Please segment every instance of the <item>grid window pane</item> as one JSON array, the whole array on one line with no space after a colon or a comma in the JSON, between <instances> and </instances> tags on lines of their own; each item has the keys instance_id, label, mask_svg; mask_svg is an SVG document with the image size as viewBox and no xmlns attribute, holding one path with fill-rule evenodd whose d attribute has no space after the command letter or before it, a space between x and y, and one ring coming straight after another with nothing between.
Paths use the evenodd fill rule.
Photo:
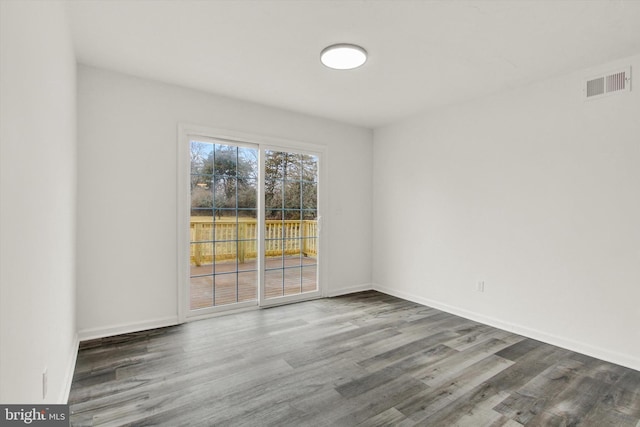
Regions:
<instances>
[{"instance_id":1,"label":"grid window pane","mask_svg":"<svg viewBox=\"0 0 640 427\"><path fill-rule=\"evenodd\" d=\"M237 302L237 274L235 273L223 274L217 274L214 276L215 294L215 306L232 304Z\"/></svg>"},{"instance_id":2,"label":"grid window pane","mask_svg":"<svg viewBox=\"0 0 640 427\"><path fill-rule=\"evenodd\" d=\"M194 277L190 278L190 293L191 297L190 302L190 310L196 310L213 306L214 287L213 284L213 275L208 275L210 276Z\"/></svg>"},{"instance_id":3,"label":"grid window pane","mask_svg":"<svg viewBox=\"0 0 640 427\"><path fill-rule=\"evenodd\" d=\"M313 221L317 220L317 210L303 210L301 213L303 221L304 220L309 221Z\"/></svg>"},{"instance_id":4,"label":"grid window pane","mask_svg":"<svg viewBox=\"0 0 640 427\"><path fill-rule=\"evenodd\" d=\"M301 270L298 266L298 268L284 268L284 283L283 287L285 295L293 295L301 293Z\"/></svg>"},{"instance_id":5,"label":"grid window pane","mask_svg":"<svg viewBox=\"0 0 640 427\"><path fill-rule=\"evenodd\" d=\"M284 239L283 241L284 251L285 257L291 257L293 256L300 257L300 239L293 238L295 239Z\"/></svg>"},{"instance_id":6,"label":"grid window pane","mask_svg":"<svg viewBox=\"0 0 640 427\"><path fill-rule=\"evenodd\" d=\"M284 259L284 243L282 239L271 239L269 240L265 240L265 269L283 268Z\"/></svg>"},{"instance_id":7,"label":"grid window pane","mask_svg":"<svg viewBox=\"0 0 640 427\"><path fill-rule=\"evenodd\" d=\"M313 182L317 182L318 170L318 157L311 155L301 155L301 179L304 181Z\"/></svg>"},{"instance_id":8,"label":"grid window pane","mask_svg":"<svg viewBox=\"0 0 640 427\"><path fill-rule=\"evenodd\" d=\"M286 220L283 224L283 237L286 239L296 239L301 237L302 227L302 223L298 220ZM295 247L298 245L288 243L287 248Z\"/></svg>"},{"instance_id":9,"label":"grid window pane","mask_svg":"<svg viewBox=\"0 0 640 427\"><path fill-rule=\"evenodd\" d=\"M316 263L316 259L318 252L318 246L317 248L318 238L306 238L301 240L301 245L302 257L305 264Z\"/></svg>"},{"instance_id":10,"label":"grid window pane","mask_svg":"<svg viewBox=\"0 0 640 427\"><path fill-rule=\"evenodd\" d=\"M250 271L248 272L244 272L238 273L238 302L252 301L257 299L257 271Z\"/></svg>"},{"instance_id":11,"label":"grid window pane","mask_svg":"<svg viewBox=\"0 0 640 427\"><path fill-rule=\"evenodd\" d=\"M238 258L237 271L257 270L257 253L258 247L256 238L252 240L248 240L238 241Z\"/></svg>"},{"instance_id":12,"label":"grid window pane","mask_svg":"<svg viewBox=\"0 0 640 427\"><path fill-rule=\"evenodd\" d=\"M213 220L213 211L211 207L207 208L203 208L193 207L191 209L191 217L208 217L210 222L214 221ZM201 219L202 222L206 219Z\"/></svg>"},{"instance_id":13,"label":"grid window pane","mask_svg":"<svg viewBox=\"0 0 640 427\"><path fill-rule=\"evenodd\" d=\"M318 234L318 228L317 221L315 220L309 220L307 219L302 222L303 229L302 232L302 237L305 238L316 238L317 240Z\"/></svg>"},{"instance_id":14,"label":"grid window pane","mask_svg":"<svg viewBox=\"0 0 640 427\"><path fill-rule=\"evenodd\" d=\"M301 211L298 209L293 210L291 209L287 209L283 211L283 219L286 221L297 221L299 222L301 218Z\"/></svg>"},{"instance_id":15,"label":"grid window pane","mask_svg":"<svg viewBox=\"0 0 640 427\"><path fill-rule=\"evenodd\" d=\"M240 209L257 209L257 180L248 178L239 178L236 180L237 192L237 207Z\"/></svg>"},{"instance_id":16,"label":"grid window pane","mask_svg":"<svg viewBox=\"0 0 640 427\"><path fill-rule=\"evenodd\" d=\"M302 267L302 292L311 292L317 290L317 264L312 266L306 266Z\"/></svg>"},{"instance_id":17,"label":"grid window pane","mask_svg":"<svg viewBox=\"0 0 640 427\"><path fill-rule=\"evenodd\" d=\"M235 218L230 218L222 216L216 218L214 224L213 240L218 241L231 241L236 240L237 236L237 230ZM222 251L220 254L222 255Z\"/></svg>"},{"instance_id":18,"label":"grid window pane","mask_svg":"<svg viewBox=\"0 0 640 427\"><path fill-rule=\"evenodd\" d=\"M236 178L225 176L214 176L214 195L213 202L215 208L220 208L233 209L237 208L237 196L236 192L237 188L237 183Z\"/></svg>"},{"instance_id":19,"label":"grid window pane","mask_svg":"<svg viewBox=\"0 0 640 427\"><path fill-rule=\"evenodd\" d=\"M302 185L302 191L301 196L302 204L302 208L307 210L312 208L313 210L317 209L317 183L303 182Z\"/></svg>"},{"instance_id":20,"label":"grid window pane","mask_svg":"<svg viewBox=\"0 0 640 427\"><path fill-rule=\"evenodd\" d=\"M204 142L192 141L190 143L191 175L206 174L212 174L213 164L213 144Z\"/></svg>"},{"instance_id":21,"label":"grid window pane","mask_svg":"<svg viewBox=\"0 0 640 427\"><path fill-rule=\"evenodd\" d=\"M238 172L237 176L240 178L248 178L257 179L259 175L258 172L258 153L256 149L249 148L243 147L238 147Z\"/></svg>"},{"instance_id":22,"label":"grid window pane","mask_svg":"<svg viewBox=\"0 0 640 427\"><path fill-rule=\"evenodd\" d=\"M264 284L265 294L266 298L270 298L279 297L284 295L283 288L283 269L278 269L276 270L268 270L264 272Z\"/></svg>"},{"instance_id":23,"label":"grid window pane","mask_svg":"<svg viewBox=\"0 0 640 427\"><path fill-rule=\"evenodd\" d=\"M257 210L255 209L239 209L238 212L238 216L240 219L240 221L249 219L253 219L255 221L248 221L246 222L256 223L257 219Z\"/></svg>"},{"instance_id":24,"label":"grid window pane","mask_svg":"<svg viewBox=\"0 0 640 427\"><path fill-rule=\"evenodd\" d=\"M190 242L211 242L214 237L214 225L211 217L203 217L200 216L196 217L192 217L190 225Z\"/></svg>"},{"instance_id":25,"label":"grid window pane","mask_svg":"<svg viewBox=\"0 0 640 427\"><path fill-rule=\"evenodd\" d=\"M285 154L277 151L267 150L265 152L265 181L272 179L283 179L285 175L285 163L283 155Z\"/></svg>"},{"instance_id":26,"label":"grid window pane","mask_svg":"<svg viewBox=\"0 0 640 427\"><path fill-rule=\"evenodd\" d=\"M292 254L285 256L284 261L284 266L285 268L290 267L298 267L302 264L302 260L301 255L298 251L298 253Z\"/></svg>"},{"instance_id":27,"label":"grid window pane","mask_svg":"<svg viewBox=\"0 0 640 427\"><path fill-rule=\"evenodd\" d=\"M275 239L282 239L284 236L284 230L283 223L282 219L275 219L271 220L265 220L265 229L264 238L268 240ZM282 211L279 212L282 214Z\"/></svg>"},{"instance_id":28,"label":"grid window pane","mask_svg":"<svg viewBox=\"0 0 640 427\"><path fill-rule=\"evenodd\" d=\"M209 209L213 209L213 192L211 186L211 176L205 175L192 175L191 192L191 208Z\"/></svg>"},{"instance_id":29,"label":"grid window pane","mask_svg":"<svg viewBox=\"0 0 640 427\"><path fill-rule=\"evenodd\" d=\"M215 256L214 251L214 245L210 242L205 243L191 243L190 248L190 275L195 276L209 274L215 273L213 269Z\"/></svg>"},{"instance_id":30,"label":"grid window pane","mask_svg":"<svg viewBox=\"0 0 640 427\"><path fill-rule=\"evenodd\" d=\"M237 176L237 147L223 144L215 144L214 163L214 174L219 177L224 176Z\"/></svg>"},{"instance_id":31,"label":"grid window pane","mask_svg":"<svg viewBox=\"0 0 640 427\"><path fill-rule=\"evenodd\" d=\"M297 181L285 181L284 194L284 205L285 209L301 209L301 182Z\"/></svg>"}]
</instances>

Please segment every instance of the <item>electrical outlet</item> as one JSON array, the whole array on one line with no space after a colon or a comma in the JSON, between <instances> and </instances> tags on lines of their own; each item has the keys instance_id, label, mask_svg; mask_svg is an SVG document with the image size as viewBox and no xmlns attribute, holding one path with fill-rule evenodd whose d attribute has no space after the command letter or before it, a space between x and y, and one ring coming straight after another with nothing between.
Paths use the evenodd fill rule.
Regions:
<instances>
[{"instance_id":1,"label":"electrical outlet","mask_svg":"<svg viewBox=\"0 0 640 427\"><path fill-rule=\"evenodd\" d=\"M42 395L43 399L45 399L47 395L48 381L48 371L46 367L45 368L42 375Z\"/></svg>"},{"instance_id":2,"label":"electrical outlet","mask_svg":"<svg viewBox=\"0 0 640 427\"><path fill-rule=\"evenodd\" d=\"M484 281L478 281L477 284L477 291L480 292L484 292Z\"/></svg>"}]
</instances>

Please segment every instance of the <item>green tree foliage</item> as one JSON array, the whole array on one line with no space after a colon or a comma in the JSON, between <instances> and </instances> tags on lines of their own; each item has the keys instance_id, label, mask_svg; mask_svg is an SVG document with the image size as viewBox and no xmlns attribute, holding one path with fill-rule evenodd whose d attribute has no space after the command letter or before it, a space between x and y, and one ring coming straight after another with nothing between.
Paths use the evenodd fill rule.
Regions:
<instances>
[{"instance_id":1,"label":"green tree foliage","mask_svg":"<svg viewBox=\"0 0 640 427\"><path fill-rule=\"evenodd\" d=\"M222 215L227 209L257 209L258 167L257 150L221 144L191 142L191 189L192 215ZM267 151L265 162L265 211L267 219L301 219L301 215L306 219L315 219L317 206L317 181L318 168L317 157L276 151Z\"/></svg>"},{"instance_id":2,"label":"green tree foliage","mask_svg":"<svg viewBox=\"0 0 640 427\"><path fill-rule=\"evenodd\" d=\"M305 219L315 219L317 206L317 158L313 156L274 151L267 151L265 161L265 201L266 207L265 211L267 219L300 219L301 212Z\"/></svg>"}]
</instances>

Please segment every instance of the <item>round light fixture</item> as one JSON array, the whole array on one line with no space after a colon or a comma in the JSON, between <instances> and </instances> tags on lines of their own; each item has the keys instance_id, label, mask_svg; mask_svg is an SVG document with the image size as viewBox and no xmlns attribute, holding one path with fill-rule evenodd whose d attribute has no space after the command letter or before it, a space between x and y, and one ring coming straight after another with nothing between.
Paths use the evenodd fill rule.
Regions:
<instances>
[{"instance_id":1,"label":"round light fixture","mask_svg":"<svg viewBox=\"0 0 640 427\"><path fill-rule=\"evenodd\" d=\"M329 68L341 70L347 70L359 67L365 63L367 59L367 54L366 50L359 46L351 44L337 44L326 47L322 51L320 57L322 63Z\"/></svg>"}]
</instances>

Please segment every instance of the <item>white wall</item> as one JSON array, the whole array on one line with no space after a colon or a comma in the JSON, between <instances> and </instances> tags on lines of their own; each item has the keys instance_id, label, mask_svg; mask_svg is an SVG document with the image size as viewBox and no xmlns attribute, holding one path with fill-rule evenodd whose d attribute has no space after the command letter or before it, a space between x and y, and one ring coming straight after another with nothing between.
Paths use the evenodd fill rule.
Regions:
<instances>
[{"instance_id":1,"label":"white wall","mask_svg":"<svg viewBox=\"0 0 640 427\"><path fill-rule=\"evenodd\" d=\"M395 125L374 131L374 231L373 278L375 288L550 342L640 369L640 77L640 55L617 63L634 66L635 91L585 103L581 98L580 80L598 70L588 70L556 78L471 103L422 114ZM485 293L475 291L477 281L485 281ZM615 63L603 67L608 72Z\"/></svg>"},{"instance_id":2,"label":"white wall","mask_svg":"<svg viewBox=\"0 0 640 427\"><path fill-rule=\"evenodd\" d=\"M0 403L53 403L66 401L77 348L75 321L76 118L76 66L63 7L59 2L31 2L1 1L0 7L0 264ZM42 394L42 371L48 367L48 394L44 400Z\"/></svg>"},{"instance_id":3,"label":"white wall","mask_svg":"<svg viewBox=\"0 0 640 427\"><path fill-rule=\"evenodd\" d=\"M328 146L329 206L328 227L329 293L336 294L357 287L371 287L371 204L372 132L368 130L111 72L80 65L78 84L79 134L78 165L78 325L81 338L97 336L172 323L177 320L176 173L177 124L183 122Z\"/></svg>"}]
</instances>

